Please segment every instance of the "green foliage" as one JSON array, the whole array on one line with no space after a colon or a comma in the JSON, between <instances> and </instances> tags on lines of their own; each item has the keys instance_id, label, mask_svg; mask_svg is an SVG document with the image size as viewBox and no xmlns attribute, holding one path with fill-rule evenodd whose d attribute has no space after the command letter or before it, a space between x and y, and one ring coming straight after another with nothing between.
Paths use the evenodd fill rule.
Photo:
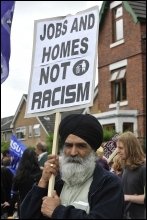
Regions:
<instances>
[{"instance_id":1,"label":"green foliage","mask_svg":"<svg viewBox=\"0 0 147 220\"><path fill-rule=\"evenodd\" d=\"M106 142L112 139L112 138L116 133L116 131L115 130L111 130L103 129L103 132L104 136L103 141Z\"/></svg>"},{"instance_id":2,"label":"green foliage","mask_svg":"<svg viewBox=\"0 0 147 220\"><path fill-rule=\"evenodd\" d=\"M50 155L52 152L53 136L53 133L49 133L46 139L46 143L48 147L48 150L47 150Z\"/></svg>"},{"instance_id":3,"label":"green foliage","mask_svg":"<svg viewBox=\"0 0 147 220\"><path fill-rule=\"evenodd\" d=\"M53 133L49 133L46 139L46 141L48 148L48 153L51 154L52 152L53 138L54 138ZM61 148L61 142L59 137L58 148L58 154Z\"/></svg>"},{"instance_id":4,"label":"green foliage","mask_svg":"<svg viewBox=\"0 0 147 220\"><path fill-rule=\"evenodd\" d=\"M11 142L6 142L2 141L1 144L1 152L5 152L4 151L9 149L10 143Z\"/></svg>"}]
</instances>

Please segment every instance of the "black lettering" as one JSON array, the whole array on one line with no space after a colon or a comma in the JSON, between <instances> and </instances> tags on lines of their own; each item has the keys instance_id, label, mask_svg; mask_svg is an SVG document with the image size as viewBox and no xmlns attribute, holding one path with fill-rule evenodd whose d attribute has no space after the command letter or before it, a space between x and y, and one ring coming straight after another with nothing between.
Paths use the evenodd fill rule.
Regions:
<instances>
[{"instance_id":1,"label":"black lettering","mask_svg":"<svg viewBox=\"0 0 147 220\"><path fill-rule=\"evenodd\" d=\"M61 99L60 104L63 104L64 102L64 98L65 90L65 86L62 87L61 95Z\"/></svg>"},{"instance_id":2,"label":"black lettering","mask_svg":"<svg viewBox=\"0 0 147 220\"><path fill-rule=\"evenodd\" d=\"M69 56L70 52L70 41L67 41L66 45L65 42L62 42L61 44L60 57L61 59L61 57L65 57Z\"/></svg>"},{"instance_id":3,"label":"black lettering","mask_svg":"<svg viewBox=\"0 0 147 220\"><path fill-rule=\"evenodd\" d=\"M71 54L74 55L78 55L79 52L75 50L80 46L75 44L79 43L79 39L76 39L72 41L72 49Z\"/></svg>"},{"instance_id":4,"label":"black lettering","mask_svg":"<svg viewBox=\"0 0 147 220\"><path fill-rule=\"evenodd\" d=\"M54 24L49 24L47 31L47 35L48 39L52 39L54 35L55 31L55 29Z\"/></svg>"},{"instance_id":5,"label":"black lettering","mask_svg":"<svg viewBox=\"0 0 147 220\"><path fill-rule=\"evenodd\" d=\"M56 31L55 38L59 37L61 35L61 31L62 23L56 23Z\"/></svg>"},{"instance_id":6,"label":"black lettering","mask_svg":"<svg viewBox=\"0 0 147 220\"><path fill-rule=\"evenodd\" d=\"M52 106L54 106L59 104L59 100L55 100L55 97L56 93L61 91L61 87L58 87L54 89L52 96Z\"/></svg>"},{"instance_id":7,"label":"black lettering","mask_svg":"<svg viewBox=\"0 0 147 220\"><path fill-rule=\"evenodd\" d=\"M73 33L71 32L76 31L77 33L78 29L78 21L76 17L73 22L73 23L70 33Z\"/></svg>"},{"instance_id":8,"label":"black lettering","mask_svg":"<svg viewBox=\"0 0 147 220\"><path fill-rule=\"evenodd\" d=\"M60 65L56 64L51 68L50 74L50 78L51 82L54 82L58 79L59 75L59 66Z\"/></svg>"},{"instance_id":9,"label":"black lettering","mask_svg":"<svg viewBox=\"0 0 147 220\"><path fill-rule=\"evenodd\" d=\"M48 48L48 52L46 47L43 48L43 49L42 63L44 63L45 62L45 58L47 58L47 60L46 61L48 62L50 58L51 51L51 47Z\"/></svg>"},{"instance_id":10,"label":"black lettering","mask_svg":"<svg viewBox=\"0 0 147 220\"><path fill-rule=\"evenodd\" d=\"M58 57L60 48L59 47L58 43L57 46L56 44L52 51L52 60L54 60Z\"/></svg>"},{"instance_id":11,"label":"black lettering","mask_svg":"<svg viewBox=\"0 0 147 220\"><path fill-rule=\"evenodd\" d=\"M95 17L94 14L90 14L88 20L88 29L92 29L94 25L95 21Z\"/></svg>"},{"instance_id":12,"label":"black lettering","mask_svg":"<svg viewBox=\"0 0 147 220\"><path fill-rule=\"evenodd\" d=\"M43 95L41 108L44 108L45 107L45 102L46 103L48 104L46 106L49 107L50 107L51 98L52 92L51 94L51 90L48 90L44 91Z\"/></svg>"},{"instance_id":13,"label":"black lettering","mask_svg":"<svg viewBox=\"0 0 147 220\"><path fill-rule=\"evenodd\" d=\"M65 35L67 30L67 20L65 20L63 24L62 36L63 35Z\"/></svg>"},{"instance_id":14,"label":"black lettering","mask_svg":"<svg viewBox=\"0 0 147 220\"><path fill-rule=\"evenodd\" d=\"M80 18L79 31L84 30L86 30L87 22L87 16L88 15L84 16L84 18L82 17ZM83 19L85 18L85 20Z\"/></svg>"},{"instance_id":15,"label":"black lettering","mask_svg":"<svg viewBox=\"0 0 147 220\"><path fill-rule=\"evenodd\" d=\"M90 82L86 82L85 85L85 88L83 88L84 85L81 83L78 84L77 93L77 103L79 101L88 100L89 94L89 92Z\"/></svg>"},{"instance_id":16,"label":"black lettering","mask_svg":"<svg viewBox=\"0 0 147 220\"><path fill-rule=\"evenodd\" d=\"M64 62L66 63L61 63L61 67L63 67L63 75L62 79L65 79L66 78L67 66L70 66L70 62Z\"/></svg>"},{"instance_id":17,"label":"black lettering","mask_svg":"<svg viewBox=\"0 0 147 220\"><path fill-rule=\"evenodd\" d=\"M73 85L68 85L66 89L66 96L69 97L65 99L65 103L74 103L75 102L76 92L71 90L76 89L76 84Z\"/></svg>"},{"instance_id":18,"label":"black lettering","mask_svg":"<svg viewBox=\"0 0 147 220\"><path fill-rule=\"evenodd\" d=\"M42 42L45 38L46 34L46 24L42 27L44 27L43 30L43 35L40 35L40 39Z\"/></svg>"},{"instance_id":19,"label":"black lettering","mask_svg":"<svg viewBox=\"0 0 147 220\"><path fill-rule=\"evenodd\" d=\"M42 92L35 92L34 94L33 92L33 96L32 103L31 110L34 110L35 106L36 103L37 105L37 109L40 109L42 96Z\"/></svg>"},{"instance_id":20,"label":"black lettering","mask_svg":"<svg viewBox=\"0 0 147 220\"><path fill-rule=\"evenodd\" d=\"M80 49L80 53L83 54L87 52L88 48L88 43L85 42L88 42L88 38L86 37L82 39L81 42L81 46L84 48L82 49L83 48Z\"/></svg>"},{"instance_id":21,"label":"black lettering","mask_svg":"<svg viewBox=\"0 0 147 220\"><path fill-rule=\"evenodd\" d=\"M50 67L47 67L47 70L45 74L45 69L43 68L41 68L41 73L40 78L39 85L42 85L43 81L44 81L45 84L47 84L49 79L49 71Z\"/></svg>"}]
</instances>

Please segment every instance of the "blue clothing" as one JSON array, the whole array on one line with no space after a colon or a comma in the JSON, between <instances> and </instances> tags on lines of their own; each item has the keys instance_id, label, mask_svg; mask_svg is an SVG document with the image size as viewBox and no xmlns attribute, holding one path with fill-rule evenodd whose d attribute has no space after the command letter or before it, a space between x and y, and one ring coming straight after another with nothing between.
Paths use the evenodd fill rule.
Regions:
<instances>
[{"instance_id":1,"label":"blue clothing","mask_svg":"<svg viewBox=\"0 0 147 220\"><path fill-rule=\"evenodd\" d=\"M122 219L124 210L124 196L120 179L112 173L104 169L99 165L97 163L93 176L93 180L90 187L88 195L88 198L90 209L89 215L84 210L78 209L71 205L66 207L62 205L57 206L54 211L51 219ZM21 219L50 219L42 215L41 211L42 197L47 195L47 189L42 188L35 185L32 189L27 195L21 205ZM56 178L55 190L59 196L64 183L60 178Z\"/></svg>"}]
</instances>

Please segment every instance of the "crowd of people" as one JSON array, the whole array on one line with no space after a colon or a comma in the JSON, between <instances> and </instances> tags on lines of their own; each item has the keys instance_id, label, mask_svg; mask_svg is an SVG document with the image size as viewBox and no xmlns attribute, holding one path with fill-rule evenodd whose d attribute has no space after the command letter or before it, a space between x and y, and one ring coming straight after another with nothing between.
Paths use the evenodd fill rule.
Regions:
<instances>
[{"instance_id":1,"label":"crowd of people","mask_svg":"<svg viewBox=\"0 0 147 220\"><path fill-rule=\"evenodd\" d=\"M47 150L47 146L42 140L36 144L35 149L27 148L24 152L18 166L15 174L11 171L10 166L11 159L8 152L3 155L1 159L1 190L2 194L1 201L1 220L13 215L16 210L19 219L125 219L146 219L146 157L138 140L132 132L127 131L119 135L117 141L117 153L113 160L111 167L104 155L102 144L103 142L103 128L97 119L93 116L89 114L72 114L65 117L61 122L59 126L59 134L62 146L59 155L48 155ZM53 174L55 177L55 185L50 196L48 194L48 186Z\"/></svg>"}]
</instances>

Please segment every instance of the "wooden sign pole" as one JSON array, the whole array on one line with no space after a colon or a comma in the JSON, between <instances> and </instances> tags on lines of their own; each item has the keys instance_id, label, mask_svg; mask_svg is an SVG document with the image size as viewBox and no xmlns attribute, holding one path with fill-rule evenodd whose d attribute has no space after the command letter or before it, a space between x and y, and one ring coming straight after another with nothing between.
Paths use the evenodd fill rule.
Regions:
<instances>
[{"instance_id":1,"label":"wooden sign pole","mask_svg":"<svg viewBox=\"0 0 147 220\"><path fill-rule=\"evenodd\" d=\"M54 130L53 143L52 150L52 154L55 155L58 153L58 130L61 119L61 113L59 112L56 113L55 122ZM49 181L48 190L48 196L52 196L52 195L54 188L55 180L55 176L53 175L52 174Z\"/></svg>"}]
</instances>

